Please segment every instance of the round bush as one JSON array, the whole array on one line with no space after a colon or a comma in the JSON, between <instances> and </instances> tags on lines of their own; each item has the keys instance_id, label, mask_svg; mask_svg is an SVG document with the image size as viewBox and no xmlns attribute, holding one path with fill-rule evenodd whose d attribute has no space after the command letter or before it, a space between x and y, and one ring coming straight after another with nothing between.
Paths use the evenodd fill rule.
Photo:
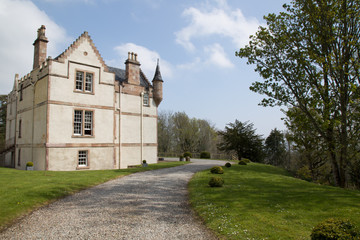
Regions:
<instances>
[{"instance_id":1,"label":"round bush","mask_svg":"<svg viewBox=\"0 0 360 240\"><path fill-rule=\"evenodd\" d=\"M311 240L335 240L339 239L346 240L359 239L360 237L360 233L352 223L348 220L332 218L330 218L320 223L313 228L311 235Z\"/></svg>"},{"instance_id":2,"label":"round bush","mask_svg":"<svg viewBox=\"0 0 360 240\"><path fill-rule=\"evenodd\" d=\"M183 155L185 158L188 157L192 158L192 154L189 152L185 152Z\"/></svg>"},{"instance_id":3,"label":"round bush","mask_svg":"<svg viewBox=\"0 0 360 240\"><path fill-rule=\"evenodd\" d=\"M212 187L222 187L224 183L224 180L220 177L212 177L209 182L209 186Z\"/></svg>"},{"instance_id":4,"label":"round bush","mask_svg":"<svg viewBox=\"0 0 360 240\"><path fill-rule=\"evenodd\" d=\"M34 165L33 162L28 162L27 161L26 166L32 167Z\"/></svg>"},{"instance_id":5,"label":"round bush","mask_svg":"<svg viewBox=\"0 0 360 240\"><path fill-rule=\"evenodd\" d=\"M148 162L145 160L142 161L144 165L145 164Z\"/></svg>"},{"instance_id":6,"label":"round bush","mask_svg":"<svg viewBox=\"0 0 360 240\"><path fill-rule=\"evenodd\" d=\"M246 158L245 158L240 159L246 162L246 163L250 163L251 161L250 160Z\"/></svg>"},{"instance_id":7,"label":"round bush","mask_svg":"<svg viewBox=\"0 0 360 240\"><path fill-rule=\"evenodd\" d=\"M245 162L242 158L242 160L240 160L238 164L241 165L247 165L246 160Z\"/></svg>"},{"instance_id":8,"label":"round bush","mask_svg":"<svg viewBox=\"0 0 360 240\"><path fill-rule=\"evenodd\" d=\"M228 161L225 165L225 167L229 168L230 166L231 168L231 163L229 162Z\"/></svg>"},{"instance_id":9,"label":"round bush","mask_svg":"<svg viewBox=\"0 0 360 240\"><path fill-rule=\"evenodd\" d=\"M210 159L211 158L211 154L208 152L204 152L206 151L200 153L200 158L203 159Z\"/></svg>"},{"instance_id":10,"label":"round bush","mask_svg":"<svg viewBox=\"0 0 360 240\"><path fill-rule=\"evenodd\" d=\"M223 167L217 166L215 166L211 168L210 171L211 173L216 174L223 174L224 172L222 168Z\"/></svg>"}]
</instances>

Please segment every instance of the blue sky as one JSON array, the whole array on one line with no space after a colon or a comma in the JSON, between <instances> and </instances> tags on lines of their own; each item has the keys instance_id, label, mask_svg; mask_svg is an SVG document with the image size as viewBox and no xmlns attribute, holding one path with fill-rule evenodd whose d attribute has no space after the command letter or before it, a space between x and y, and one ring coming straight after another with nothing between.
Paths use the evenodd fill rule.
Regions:
<instances>
[{"instance_id":1,"label":"blue sky","mask_svg":"<svg viewBox=\"0 0 360 240\"><path fill-rule=\"evenodd\" d=\"M291 0L201 0L197 1L191 0L174 1L163 0L0 0L0 94L6 94L11 91L15 72L22 76L31 71L33 58L33 48L32 44L36 37L36 31L42 25L46 26L46 34L49 40L48 47L48 55L54 58L61 53L79 36L87 30L108 66L124 68L124 62L129 51L136 52L142 69L150 80L153 78L157 58L160 58L160 67L164 81L164 99L158 110L184 111L191 117L209 120L219 129L223 129L226 124L237 120L253 122L258 133L267 137L273 128L284 129L280 108L265 108L257 105L263 97L249 90L250 83L262 79L254 71L254 66L246 65L246 60L235 57L235 52L247 43L251 34L255 33L258 27L265 24L263 17L269 13L277 13L283 10L282 5Z\"/></svg>"}]
</instances>

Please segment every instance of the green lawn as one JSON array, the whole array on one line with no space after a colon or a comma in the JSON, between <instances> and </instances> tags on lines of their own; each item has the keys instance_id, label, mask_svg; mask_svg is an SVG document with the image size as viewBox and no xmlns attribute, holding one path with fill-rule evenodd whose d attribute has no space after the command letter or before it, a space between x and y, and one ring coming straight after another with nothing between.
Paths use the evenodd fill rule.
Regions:
<instances>
[{"instance_id":1,"label":"green lawn","mask_svg":"<svg viewBox=\"0 0 360 240\"><path fill-rule=\"evenodd\" d=\"M293 178L284 170L271 166L253 163L243 166L233 164L231 168L223 168L225 173L221 175L225 182L223 188L209 188L208 183L210 177L214 176L209 170L197 173L189 183L191 205L209 227L225 239L310 239L311 228L319 222L331 217L338 217L350 219L356 225L360 227L360 192L327 186L322 186Z\"/></svg>"},{"instance_id":2,"label":"green lawn","mask_svg":"<svg viewBox=\"0 0 360 240\"><path fill-rule=\"evenodd\" d=\"M118 170L79 171L62 172L46 171L26 171L4 168L0 168L0 230L10 224L18 218L37 208L55 200L82 190L105 182L109 180L131 174L137 172L152 170L177 166L185 164L190 162L162 162L157 164L151 164L145 168L134 168Z\"/></svg>"}]
</instances>

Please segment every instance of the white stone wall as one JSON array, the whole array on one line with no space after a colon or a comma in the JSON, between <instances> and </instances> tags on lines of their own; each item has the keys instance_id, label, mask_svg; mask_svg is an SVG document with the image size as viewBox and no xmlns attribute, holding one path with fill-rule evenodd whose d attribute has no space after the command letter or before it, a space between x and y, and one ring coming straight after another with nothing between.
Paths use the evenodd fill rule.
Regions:
<instances>
[{"instance_id":1,"label":"white stone wall","mask_svg":"<svg viewBox=\"0 0 360 240\"><path fill-rule=\"evenodd\" d=\"M149 106L143 106L141 94L135 91L142 91L140 86L134 87L130 86L131 91L126 93L115 93L115 77L113 73L105 72L105 66L91 44L87 37L81 37L80 44L76 44L58 60L49 60L20 81L23 85L23 101L14 102L8 106L8 113L6 139L9 143L16 138L15 161L15 167L19 169L25 169L27 161L34 161L34 170L70 171L84 169L97 170L102 169L125 168L132 165L140 165L143 159L150 163L157 163L157 107L151 97ZM73 132L74 110L88 110L93 111L93 136L74 136ZM93 73L93 93L88 93L75 91L75 79L77 70ZM78 166L78 152L82 150L88 151L88 166L84 168ZM21 120L21 138L18 137L20 118ZM11 151L6 156L6 161L11 161ZM20 166L18 166L18 159L19 149L21 150L20 161ZM13 115L9 115L10 108Z\"/></svg>"},{"instance_id":2,"label":"white stone wall","mask_svg":"<svg viewBox=\"0 0 360 240\"><path fill-rule=\"evenodd\" d=\"M78 169L78 151L83 150L88 151L89 164L89 168L82 168L84 169L95 170L110 169L114 169L113 160L114 152L113 148L97 148L86 147L82 148L49 148L49 170L54 171L74 171Z\"/></svg>"}]
</instances>

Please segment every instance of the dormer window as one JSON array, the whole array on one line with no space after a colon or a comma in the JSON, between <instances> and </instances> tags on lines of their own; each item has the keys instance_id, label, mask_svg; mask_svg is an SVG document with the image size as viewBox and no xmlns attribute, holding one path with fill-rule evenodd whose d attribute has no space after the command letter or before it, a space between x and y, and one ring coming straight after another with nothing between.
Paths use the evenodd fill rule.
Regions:
<instances>
[{"instance_id":1,"label":"dormer window","mask_svg":"<svg viewBox=\"0 0 360 240\"><path fill-rule=\"evenodd\" d=\"M93 91L93 73L86 72L82 71L76 71L75 88L76 92L77 91L88 93L92 93Z\"/></svg>"}]
</instances>

